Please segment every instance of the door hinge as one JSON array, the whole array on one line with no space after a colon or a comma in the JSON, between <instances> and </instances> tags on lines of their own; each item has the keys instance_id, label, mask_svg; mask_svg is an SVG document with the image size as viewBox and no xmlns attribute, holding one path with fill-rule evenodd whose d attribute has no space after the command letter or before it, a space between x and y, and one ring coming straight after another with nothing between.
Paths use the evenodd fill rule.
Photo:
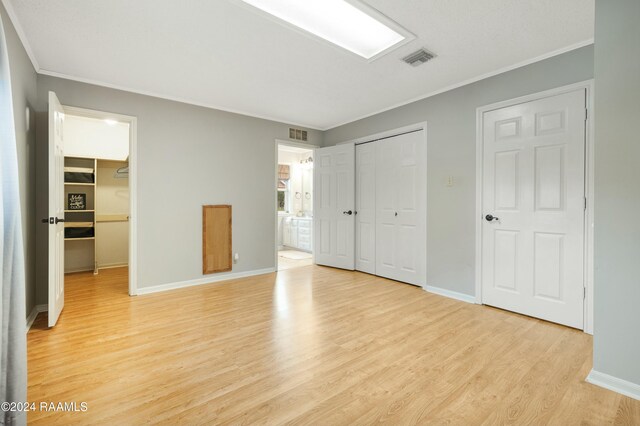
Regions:
<instances>
[{"instance_id":1,"label":"door hinge","mask_svg":"<svg viewBox=\"0 0 640 426\"><path fill-rule=\"evenodd\" d=\"M588 109L585 109L585 121L588 121Z\"/></svg>"},{"instance_id":2,"label":"door hinge","mask_svg":"<svg viewBox=\"0 0 640 426\"><path fill-rule=\"evenodd\" d=\"M583 287L583 300L586 300L586 287Z\"/></svg>"}]
</instances>

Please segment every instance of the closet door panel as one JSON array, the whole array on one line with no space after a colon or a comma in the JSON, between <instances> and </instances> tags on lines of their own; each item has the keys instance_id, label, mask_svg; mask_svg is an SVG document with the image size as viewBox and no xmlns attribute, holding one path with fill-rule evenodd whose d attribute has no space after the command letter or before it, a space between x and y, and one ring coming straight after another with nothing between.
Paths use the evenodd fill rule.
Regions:
<instances>
[{"instance_id":1,"label":"closet door panel","mask_svg":"<svg viewBox=\"0 0 640 426\"><path fill-rule=\"evenodd\" d=\"M376 253L378 254L376 264L376 273L385 277L417 285L424 285L426 272L426 162L423 130L377 141L377 158L376 169L377 173L376 212L377 216Z\"/></svg>"},{"instance_id":2,"label":"closet door panel","mask_svg":"<svg viewBox=\"0 0 640 426\"><path fill-rule=\"evenodd\" d=\"M374 142L356 146L356 262L356 269L363 272L375 274L375 241L376 175L375 165L376 163L376 152Z\"/></svg>"},{"instance_id":3,"label":"closet door panel","mask_svg":"<svg viewBox=\"0 0 640 426\"><path fill-rule=\"evenodd\" d=\"M397 279L411 284L424 285L426 272L426 155L423 131L400 135L396 138L397 150L400 156L397 166L397 204L399 212L397 219L397 229L399 244Z\"/></svg>"},{"instance_id":4,"label":"closet door panel","mask_svg":"<svg viewBox=\"0 0 640 426\"><path fill-rule=\"evenodd\" d=\"M390 139L374 142L376 149L376 268L376 274L388 278L396 279L397 261L397 243L396 220L397 216L396 203L396 164L398 160L398 156Z\"/></svg>"}]
</instances>

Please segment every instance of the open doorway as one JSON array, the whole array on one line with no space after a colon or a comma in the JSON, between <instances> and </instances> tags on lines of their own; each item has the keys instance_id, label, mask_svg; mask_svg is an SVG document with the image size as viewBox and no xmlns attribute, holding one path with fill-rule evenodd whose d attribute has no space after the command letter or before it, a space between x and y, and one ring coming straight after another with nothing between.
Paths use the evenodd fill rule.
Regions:
<instances>
[{"instance_id":1,"label":"open doorway","mask_svg":"<svg viewBox=\"0 0 640 426\"><path fill-rule=\"evenodd\" d=\"M64 262L65 280L69 274L90 272L97 276L101 270L113 268L128 268L129 260L129 216L130 204L129 177L129 158L130 132L129 123L112 119L100 119L83 115L77 114L65 113L64 134L64 194L65 212L64 235ZM122 275L127 275L125 270Z\"/></svg>"},{"instance_id":2,"label":"open doorway","mask_svg":"<svg viewBox=\"0 0 640 426\"><path fill-rule=\"evenodd\" d=\"M48 323L50 327L56 324L67 298L74 299L74 292L90 291L96 295L103 291L136 294L135 271L135 175L130 170L135 171L135 152L136 119L133 117L61 105L54 92L49 92L49 217L42 220L49 224L49 284Z\"/></svg>"},{"instance_id":3,"label":"open doorway","mask_svg":"<svg viewBox=\"0 0 640 426\"><path fill-rule=\"evenodd\" d=\"M313 261L313 149L297 144L279 142L277 146L277 177L276 181L277 235L276 243L277 255L277 270L283 270L312 265Z\"/></svg>"}]
</instances>

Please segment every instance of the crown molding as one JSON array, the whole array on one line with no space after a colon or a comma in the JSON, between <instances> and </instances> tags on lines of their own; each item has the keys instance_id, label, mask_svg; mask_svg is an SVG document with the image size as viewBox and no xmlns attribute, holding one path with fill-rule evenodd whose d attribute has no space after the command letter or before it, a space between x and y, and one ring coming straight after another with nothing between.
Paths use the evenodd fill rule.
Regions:
<instances>
[{"instance_id":1,"label":"crown molding","mask_svg":"<svg viewBox=\"0 0 640 426\"><path fill-rule=\"evenodd\" d=\"M1 0L3 5L16 32L36 72L39 72L40 68L39 64L32 49L30 44L13 8L9 0Z\"/></svg>"},{"instance_id":2,"label":"crown molding","mask_svg":"<svg viewBox=\"0 0 640 426\"><path fill-rule=\"evenodd\" d=\"M507 72L547 59L593 44L595 39L591 38L559 49L558 49L536 57L497 69L497 70L482 74L476 76L431 92L424 94L379 110L378 111L350 119L320 130L328 130L342 126L357 121L419 101L486 79Z\"/></svg>"},{"instance_id":3,"label":"crown molding","mask_svg":"<svg viewBox=\"0 0 640 426\"><path fill-rule=\"evenodd\" d=\"M1 0L35 70L38 74L50 76L138 94L227 112L304 128L312 130L326 131L416 102L516 69L593 44L595 40L592 38L555 50L539 56L488 72L436 90L423 94L364 115L357 116L326 126L321 126L304 123L283 121L283 119L271 116L251 113L242 110L230 108L218 105L194 101L186 98L165 95L151 91L140 90L125 86L108 83L103 81L84 78L41 68L29 43L25 33L9 0Z\"/></svg>"}]
</instances>

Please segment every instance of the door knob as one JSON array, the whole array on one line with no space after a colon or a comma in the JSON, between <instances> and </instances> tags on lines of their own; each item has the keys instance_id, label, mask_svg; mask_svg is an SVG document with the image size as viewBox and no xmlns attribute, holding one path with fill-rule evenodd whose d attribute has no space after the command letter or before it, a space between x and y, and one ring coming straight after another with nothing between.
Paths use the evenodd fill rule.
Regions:
<instances>
[{"instance_id":1,"label":"door knob","mask_svg":"<svg viewBox=\"0 0 640 426\"><path fill-rule=\"evenodd\" d=\"M490 214L487 214L485 217L486 220L490 222L495 220L499 220L499 218L494 216Z\"/></svg>"},{"instance_id":2,"label":"door knob","mask_svg":"<svg viewBox=\"0 0 640 426\"><path fill-rule=\"evenodd\" d=\"M351 215L353 214L352 210L347 210L349 211L343 211L343 214L347 215Z\"/></svg>"},{"instance_id":3,"label":"door knob","mask_svg":"<svg viewBox=\"0 0 640 426\"><path fill-rule=\"evenodd\" d=\"M65 219L61 219L56 217L55 220L55 224L59 223L60 222L65 222Z\"/></svg>"}]
</instances>

